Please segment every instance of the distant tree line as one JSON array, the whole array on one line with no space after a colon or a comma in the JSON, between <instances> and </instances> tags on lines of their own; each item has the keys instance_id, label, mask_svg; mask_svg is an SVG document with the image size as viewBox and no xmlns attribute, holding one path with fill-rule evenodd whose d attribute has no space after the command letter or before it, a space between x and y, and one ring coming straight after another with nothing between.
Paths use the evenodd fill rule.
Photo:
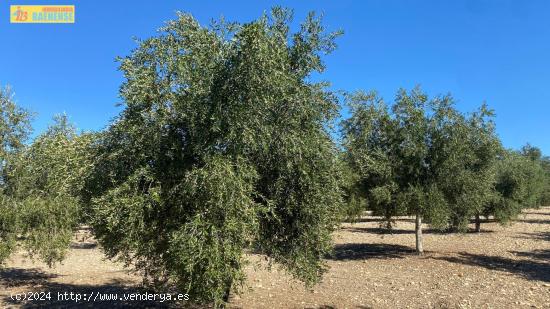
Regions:
<instances>
[{"instance_id":1,"label":"distant tree line","mask_svg":"<svg viewBox=\"0 0 550 309\"><path fill-rule=\"evenodd\" d=\"M162 29L159 35L142 41L130 55L118 60L125 79L120 90L125 109L104 131L80 134L64 115L56 116L51 127L28 144L32 114L15 104L11 89L0 90L0 263L20 247L51 265L63 259L77 225L89 223L107 256L135 267L150 288L173 287L190 295L195 302L224 306L231 292L240 292L244 283L245 252L252 251L261 254L310 286L319 281L327 266L322 258L331 253L333 232L344 218L356 218L369 209L390 231L396 216L414 216L416 220L416 250L422 254L422 223L441 230L465 232L472 219L478 232L483 218L493 218L506 225L525 209L550 204L550 159L530 144L517 151L504 149L496 133L493 112L486 104L470 114L459 111L451 94L431 98L419 88L398 91L393 103L386 103L375 91L347 94L342 103L326 82L313 82L311 76L325 71L321 56L334 50L338 32L326 33L319 18L310 13L297 32L291 32L292 11L275 7L270 14L246 24L219 21L205 28L190 15L181 14ZM340 103L347 104L352 114L340 123L341 139L335 137Z\"/></svg>"}]
</instances>

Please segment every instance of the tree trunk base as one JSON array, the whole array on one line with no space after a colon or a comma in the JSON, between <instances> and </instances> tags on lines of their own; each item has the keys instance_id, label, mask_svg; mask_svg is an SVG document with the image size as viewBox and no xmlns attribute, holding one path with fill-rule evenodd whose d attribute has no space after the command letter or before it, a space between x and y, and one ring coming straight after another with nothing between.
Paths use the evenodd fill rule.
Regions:
<instances>
[{"instance_id":1,"label":"tree trunk base","mask_svg":"<svg viewBox=\"0 0 550 309\"><path fill-rule=\"evenodd\" d=\"M416 214L415 226L416 244L416 253L419 255L423 255L424 251L423 248L423 244L422 225L422 218L420 214Z\"/></svg>"}]
</instances>

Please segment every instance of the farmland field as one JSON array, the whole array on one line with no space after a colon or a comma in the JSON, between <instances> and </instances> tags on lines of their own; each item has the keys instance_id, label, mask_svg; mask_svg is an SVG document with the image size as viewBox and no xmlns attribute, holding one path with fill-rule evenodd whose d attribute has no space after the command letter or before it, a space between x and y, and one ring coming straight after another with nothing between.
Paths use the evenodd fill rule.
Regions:
<instances>
[{"instance_id":1,"label":"farmland field","mask_svg":"<svg viewBox=\"0 0 550 309\"><path fill-rule=\"evenodd\" d=\"M335 236L335 253L327 259L330 269L323 278L322 283L309 290L275 267L268 272L261 257L251 255L248 270L248 287L242 295L230 298L233 308L550 308L550 206L536 210L526 210L510 227L503 227L497 223L489 222L482 224L482 233L444 234L427 230L425 236L425 256L419 257L414 254L414 221L409 218L398 218L392 234L386 234L379 228L376 218L364 217L356 224L345 223ZM15 254L0 272L0 306L10 308L48 306L52 308L62 306L70 308L91 306L104 308L121 307L162 307L167 303L123 300L99 302L57 300L58 293L116 293L120 295L137 291L140 278L127 273L122 266L105 260L101 250L86 230L80 230L65 261L52 269L26 258L22 253ZM52 300L14 301L10 296L28 291L51 291Z\"/></svg>"}]
</instances>

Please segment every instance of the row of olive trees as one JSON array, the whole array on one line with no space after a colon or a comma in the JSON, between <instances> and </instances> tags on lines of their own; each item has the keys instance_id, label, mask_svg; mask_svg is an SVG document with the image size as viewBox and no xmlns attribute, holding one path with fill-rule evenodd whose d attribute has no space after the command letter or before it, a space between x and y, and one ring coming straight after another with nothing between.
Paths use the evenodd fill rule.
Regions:
<instances>
[{"instance_id":1,"label":"row of olive trees","mask_svg":"<svg viewBox=\"0 0 550 309\"><path fill-rule=\"evenodd\" d=\"M197 301L224 305L232 291L237 293L244 284L245 251L261 253L310 286L318 281L326 269L323 259L332 249L331 236L344 214L357 214L369 208L389 222L397 215L416 215L418 248L421 252L421 228L423 220L438 228L464 230L471 218L492 215L505 222L524 208L538 205L540 188L533 185L544 160L533 147L526 147L520 154L503 150L495 133L491 110L484 106L468 116L456 110L451 96L430 99L419 89L399 92L393 105L387 105L374 93L359 93L347 97L353 115L343 122L343 150L334 140L333 128L339 113L338 97L323 83L313 82L311 76L324 70L321 55L333 51L338 33L325 33L320 20L311 13L297 32L290 33L291 11L275 8L271 14L246 24L220 22L206 28L184 13L164 27L158 36L142 41L130 56L120 59L120 68L126 79L120 90L125 109L104 132L78 135L65 117L58 117L52 127L28 145L23 144L30 130L29 113L15 106L9 92L1 92L0 143L0 262L6 259L20 244L50 264L62 259L76 225L89 222L108 257L119 259L142 273L146 283L156 287L174 286Z\"/></svg>"},{"instance_id":2,"label":"row of olive trees","mask_svg":"<svg viewBox=\"0 0 550 309\"><path fill-rule=\"evenodd\" d=\"M550 176L543 168L545 163L538 148L527 145L518 152L503 149L495 131L493 112L483 105L475 113L465 114L457 110L453 99L450 95L430 98L417 87L411 91L399 90L393 104L387 104L375 93L356 93L347 97L352 116L343 122L344 151L341 158L347 169L345 187L348 217L359 216L364 209L372 210L374 214L383 217L389 229L395 216L411 215L416 217L416 251L422 255L422 220L426 220L432 227L442 230L465 231L471 219L475 218L475 230L480 232L481 216L492 216L501 223L506 223L517 216L523 208L539 207L545 200L544 191Z\"/></svg>"}]
</instances>

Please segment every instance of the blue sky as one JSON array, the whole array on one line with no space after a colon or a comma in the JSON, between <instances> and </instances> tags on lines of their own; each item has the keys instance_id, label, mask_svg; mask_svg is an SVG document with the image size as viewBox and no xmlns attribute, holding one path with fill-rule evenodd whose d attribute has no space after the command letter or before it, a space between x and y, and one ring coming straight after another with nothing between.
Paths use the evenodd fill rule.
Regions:
<instances>
[{"instance_id":1,"label":"blue sky","mask_svg":"<svg viewBox=\"0 0 550 309\"><path fill-rule=\"evenodd\" d=\"M550 154L549 122L550 114L550 1L544 1L345 1L103 1L99 0L69 1L2 1L0 7L0 37L3 43L0 52L0 85L12 85L18 104L35 111L37 115L34 124L36 132L44 130L54 114L64 112L83 130L100 130L120 111L118 89L123 79L114 57L127 55L135 46L132 37L147 38L167 20L174 18L176 10L191 12L203 25L222 15L231 20L247 22L254 19L273 5L282 5L295 9L295 21L299 22L311 10L325 13L325 26L330 30L343 29L346 34L338 40L339 48L326 59L327 69L322 78L332 82L333 88L351 91L359 89L377 89L389 102L399 87L410 88L419 83L430 95L451 92L456 97L460 111L471 111L485 101L497 112L497 130L506 147L518 148L527 142L540 147L546 155ZM9 24L10 4L75 4L76 24Z\"/></svg>"}]
</instances>

